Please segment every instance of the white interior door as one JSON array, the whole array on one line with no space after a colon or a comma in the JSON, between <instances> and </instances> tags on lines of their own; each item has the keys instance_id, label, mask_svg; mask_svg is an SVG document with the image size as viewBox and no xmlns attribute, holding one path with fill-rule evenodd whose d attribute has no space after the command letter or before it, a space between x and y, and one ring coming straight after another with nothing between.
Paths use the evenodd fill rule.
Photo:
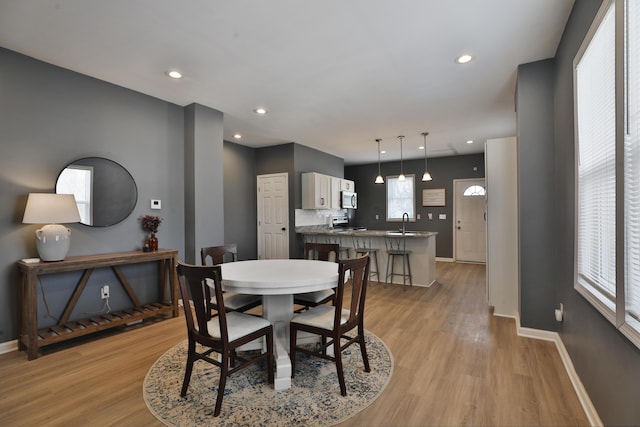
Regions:
<instances>
[{"instance_id":1,"label":"white interior door","mask_svg":"<svg viewBox=\"0 0 640 427\"><path fill-rule=\"evenodd\" d=\"M454 180L454 187L455 196L454 213L455 255L456 261L479 262L486 263L486 200L485 179L474 179L472 180Z\"/></svg>"},{"instance_id":2,"label":"white interior door","mask_svg":"<svg viewBox=\"0 0 640 427\"><path fill-rule=\"evenodd\" d=\"M257 176L257 199L258 259L289 259L289 221L288 176L286 172L277 174L261 175Z\"/></svg>"}]
</instances>

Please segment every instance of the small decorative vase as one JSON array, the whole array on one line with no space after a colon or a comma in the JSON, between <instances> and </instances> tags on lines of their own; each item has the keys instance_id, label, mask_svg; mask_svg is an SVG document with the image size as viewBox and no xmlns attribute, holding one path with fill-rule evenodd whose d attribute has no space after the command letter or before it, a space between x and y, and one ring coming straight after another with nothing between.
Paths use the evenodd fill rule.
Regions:
<instances>
[{"instance_id":1,"label":"small decorative vase","mask_svg":"<svg viewBox=\"0 0 640 427\"><path fill-rule=\"evenodd\" d=\"M158 249L158 239L153 232L151 234L147 242L149 247L150 251L157 251Z\"/></svg>"}]
</instances>

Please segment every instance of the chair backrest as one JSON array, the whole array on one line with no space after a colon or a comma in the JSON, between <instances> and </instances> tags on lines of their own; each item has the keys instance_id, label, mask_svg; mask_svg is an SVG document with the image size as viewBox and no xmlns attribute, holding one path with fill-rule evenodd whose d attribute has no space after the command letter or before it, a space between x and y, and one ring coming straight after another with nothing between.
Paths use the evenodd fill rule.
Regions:
<instances>
[{"instance_id":1,"label":"chair backrest","mask_svg":"<svg viewBox=\"0 0 640 427\"><path fill-rule=\"evenodd\" d=\"M304 259L327 261L333 261L338 262L339 258L339 244L323 243L316 243L306 242L304 245Z\"/></svg>"},{"instance_id":2,"label":"chair backrest","mask_svg":"<svg viewBox=\"0 0 640 427\"><path fill-rule=\"evenodd\" d=\"M212 346L216 343L226 342L228 338L226 317L221 281L221 266L198 266L178 262L177 271L189 337L199 342ZM219 307L217 319L219 323L219 331L220 337L214 337L209 333L208 322L211 318L208 306L209 284L213 285L217 303Z\"/></svg>"},{"instance_id":3,"label":"chair backrest","mask_svg":"<svg viewBox=\"0 0 640 427\"><path fill-rule=\"evenodd\" d=\"M367 253L361 257L346 259L339 261L339 274L338 285L336 290L335 307L334 329L343 328L345 331L351 329L358 324L362 325L364 313L366 294L368 283L370 261L369 254ZM344 307L345 281L347 277L351 277L351 297L349 307ZM342 308L346 308L350 311L348 322L342 323Z\"/></svg>"},{"instance_id":4,"label":"chair backrest","mask_svg":"<svg viewBox=\"0 0 640 427\"><path fill-rule=\"evenodd\" d=\"M205 247L201 248L201 259L202 265L216 265L221 264L225 262L235 262L237 258L237 244L233 243L234 244L227 244L219 246Z\"/></svg>"}]
</instances>

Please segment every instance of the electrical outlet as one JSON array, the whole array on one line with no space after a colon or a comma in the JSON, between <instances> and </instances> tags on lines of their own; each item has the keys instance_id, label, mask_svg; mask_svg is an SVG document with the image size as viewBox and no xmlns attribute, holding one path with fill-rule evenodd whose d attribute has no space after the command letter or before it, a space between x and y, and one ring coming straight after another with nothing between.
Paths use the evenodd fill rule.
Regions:
<instances>
[{"instance_id":1,"label":"electrical outlet","mask_svg":"<svg viewBox=\"0 0 640 427\"><path fill-rule=\"evenodd\" d=\"M105 285L101 287L101 298L104 299L108 299L109 297L109 286L107 285Z\"/></svg>"}]
</instances>

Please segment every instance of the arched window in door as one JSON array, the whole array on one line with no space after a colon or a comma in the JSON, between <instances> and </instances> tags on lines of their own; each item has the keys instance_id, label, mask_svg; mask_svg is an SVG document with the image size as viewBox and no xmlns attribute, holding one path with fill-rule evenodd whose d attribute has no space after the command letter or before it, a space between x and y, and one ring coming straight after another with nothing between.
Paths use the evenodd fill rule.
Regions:
<instances>
[{"instance_id":1,"label":"arched window in door","mask_svg":"<svg viewBox=\"0 0 640 427\"><path fill-rule=\"evenodd\" d=\"M463 196L484 196L486 195L486 191L484 187L480 185L471 185L464 190Z\"/></svg>"}]
</instances>

